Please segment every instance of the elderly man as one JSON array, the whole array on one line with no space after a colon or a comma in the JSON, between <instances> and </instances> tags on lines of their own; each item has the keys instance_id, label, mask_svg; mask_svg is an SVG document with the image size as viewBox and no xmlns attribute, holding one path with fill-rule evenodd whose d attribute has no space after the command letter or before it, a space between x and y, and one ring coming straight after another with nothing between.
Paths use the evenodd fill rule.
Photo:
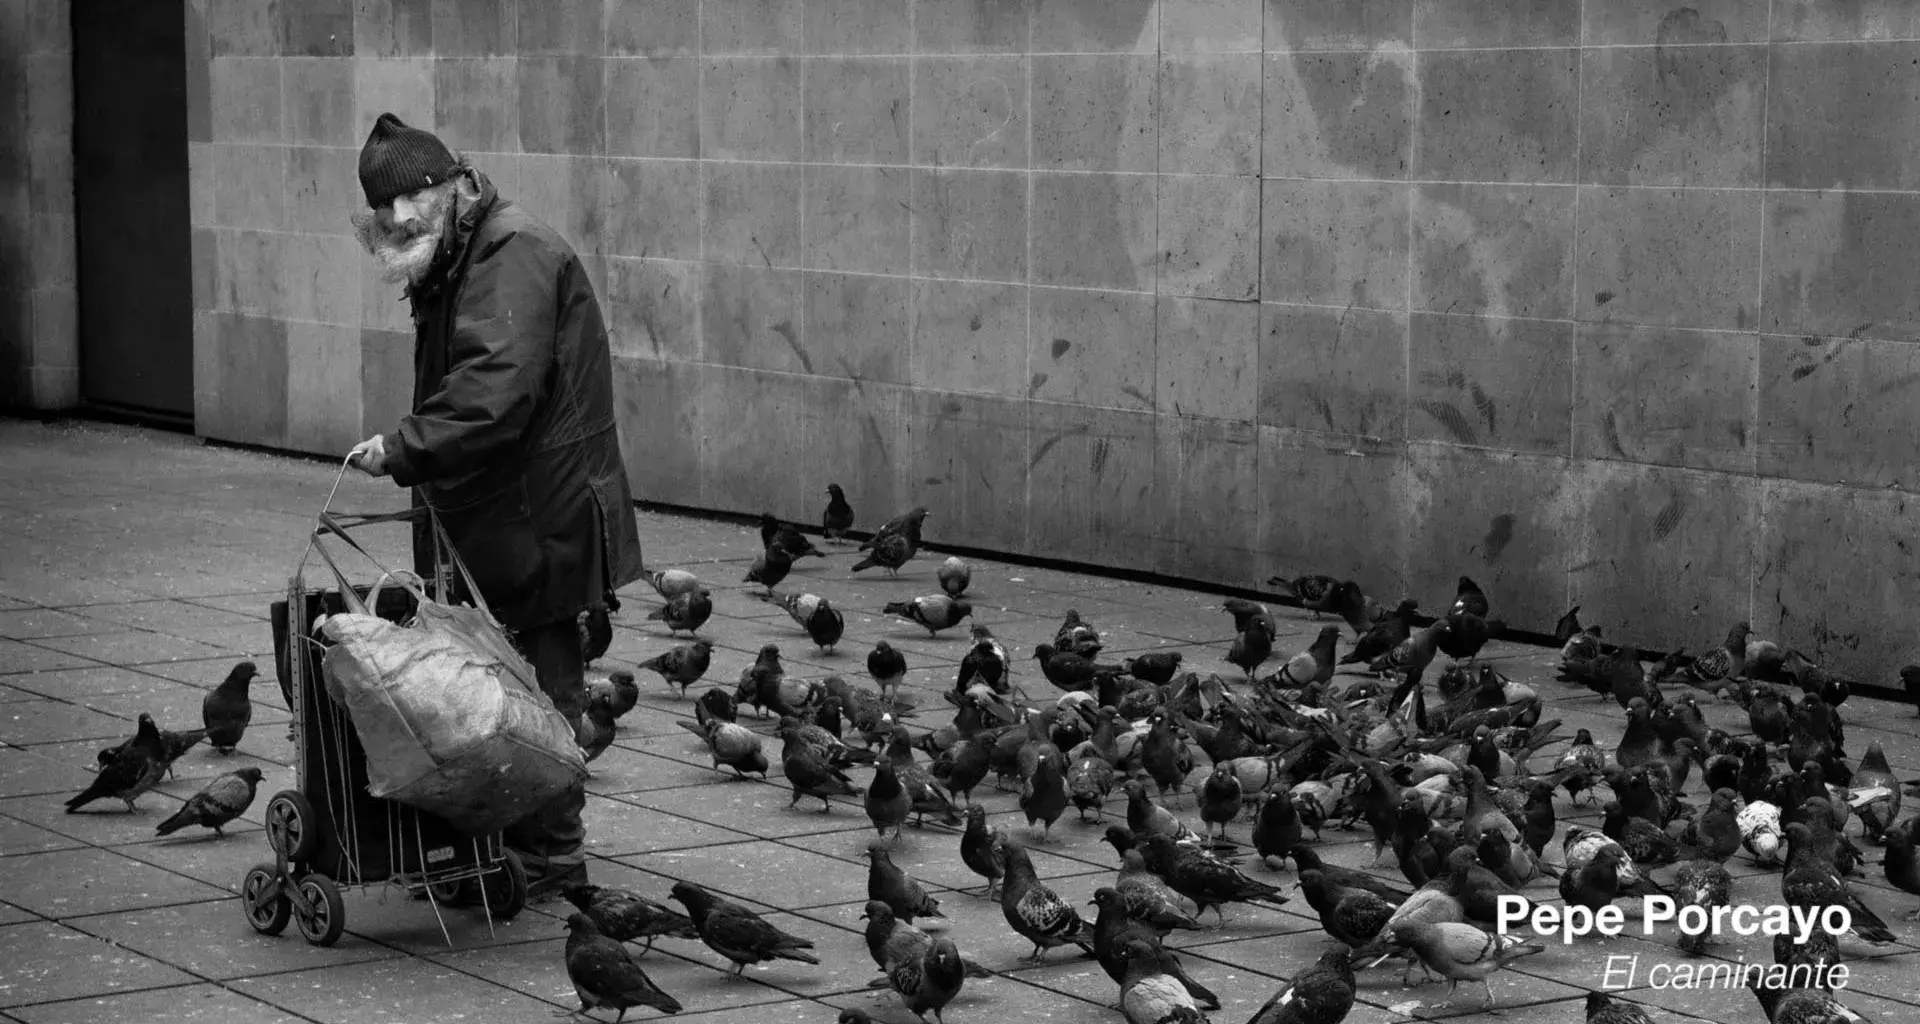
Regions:
<instances>
[{"instance_id":1,"label":"elderly man","mask_svg":"<svg viewBox=\"0 0 1920 1024\"><path fill-rule=\"evenodd\" d=\"M435 510L494 613L513 634L557 708L577 724L586 702L582 645L577 624L583 612L604 613L616 589L641 577L641 548L614 420L607 330L586 269L561 235L497 193L488 179L434 136L385 113L375 123L359 158L359 176L369 210L353 217L360 241L393 282L404 284L415 327L415 379L411 415L355 447L353 461L371 476L387 475ZM577 791L507 830L506 841L525 861L537 895L586 880L581 815L585 792ZM416 569L431 570L431 539L423 525L414 534Z\"/></svg>"}]
</instances>

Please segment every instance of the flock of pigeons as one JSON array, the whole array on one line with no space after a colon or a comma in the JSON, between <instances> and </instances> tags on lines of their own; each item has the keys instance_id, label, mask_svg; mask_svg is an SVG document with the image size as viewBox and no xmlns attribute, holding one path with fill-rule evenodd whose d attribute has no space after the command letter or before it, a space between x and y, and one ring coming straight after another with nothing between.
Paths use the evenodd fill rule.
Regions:
<instances>
[{"instance_id":1,"label":"flock of pigeons","mask_svg":"<svg viewBox=\"0 0 1920 1024\"><path fill-rule=\"evenodd\" d=\"M958 853L1035 960L1063 946L1094 956L1119 988L1118 1006L1131 1024L1191 1024L1221 1004L1161 940L1233 905L1277 907L1289 898L1248 869L1295 867L1299 891L1335 945L1257 1010L1249 1024L1338 1024L1353 1006L1357 972L1394 957L1453 986L1485 979L1543 945L1495 928L1499 897L1554 891L1568 904L1595 909L1653 893L1703 907L1729 905L1736 887L1724 864L1739 852L1781 870L1779 902L1798 907L1846 906L1859 939L1889 943L1892 931L1846 884L1866 861L1845 828L1886 849L1885 874L1895 886L1920 895L1913 819L1897 823L1902 793L1877 742L1850 762L1840 717L1850 684L1794 651L1754 637L1744 622L1707 654L1649 664L1568 613L1560 622L1561 681L1615 700L1626 718L1619 745L1603 751L1584 728L1568 742L1543 695L1477 659L1504 627L1481 588L1465 576L1444 616L1423 623L1414 600L1383 608L1352 581L1309 576L1270 581L1285 600L1329 621L1304 651L1277 651L1274 612L1260 602L1226 599L1236 635L1224 656L1245 678L1183 670L1181 652L1152 652L1108 664L1098 630L1073 611L1031 657L1054 693L1035 701L1014 681L1015 661L997 637L975 621L950 690L951 722L916 731L903 724L928 714L898 696L906 662L884 639L867 656L871 687L837 674L818 681L788 675L770 643L733 686L709 685L681 725L704 742L716 770L765 775L773 766L765 736L742 720L743 705L772 720L792 809L804 799L858 798L872 825L866 941L881 979L917 1017L937 1019L969 979L987 974L944 933L928 934L915 921L940 916L939 901L893 863L888 849L908 820L959 827ZM583 1008L680 1005L654 988L618 942L696 937L737 965L781 958L812 962L811 945L733 906L716 926L708 893L689 903L684 882L673 888L686 916L629 891L576 890L574 932L600 943L567 961ZM1024 840L988 825L974 790L989 779L1018 792L1017 805L1040 842L1069 807L1105 818L1109 797L1125 795L1124 821L1104 826L1119 863L1114 880L1093 893L1093 920L1037 876ZM795 526L762 517L762 552L746 575L824 651L841 642L845 618L824 596L777 591L798 558L824 555ZM1770 1024L1858 1020L1824 984L1793 987L1755 971L1746 980ZM1407 884L1323 862L1305 836L1328 826L1368 829L1377 859L1391 851ZM950 558L937 570L943 593L885 606L937 634L969 619L967 565ZM665 605L649 616L697 636L712 595L690 572L649 574ZM927 509L916 508L879 529L854 569L903 567L918 552ZM641 663L685 696L708 669L711 646L699 639ZM1838 942L1823 934L1803 945L1777 941L1775 957L1788 966L1839 963ZM1640 1006L1594 990L1586 1005L1592 1024L1648 1024ZM1607 796L1599 826L1558 820L1556 793L1570 802ZM631 673L614 671L600 698L622 714L639 696ZM1750 727L1739 735L1708 725L1701 705L1743 708ZM837 486L822 525L830 541L847 530L852 516ZM578 968L619 962L633 996ZM1697 956L1712 936L1675 934L1681 952ZM1244 844L1226 837L1229 824L1250 825ZM1196 822L1171 809L1190 796Z\"/></svg>"},{"instance_id":2,"label":"flock of pigeons","mask_svg":"<svg viewBox=\"0 0 1920 1024\"><path fill-rule=\"evenodd\" d=\"M86 788L65 803L66 813L74 813L87 804L103 799L123 800L129 813L137 810L135 799L172 774L174 761L205 740L221 755L233 754L253 717L249 689L258 669L252 661L241 661L202 699L202 728L180 731L161 729L149 713L139 714L135 736L97 753L97 774ZM240 816L252 804L263 776L259 768L245 767L217 776L156 827L156 835L166 836L192 825L207 827L224 838L223 827Z\"/></svg>"},{"instance_id":3,"label":"flock of pigeons","mask_svg":"<svg viewBox=\"0 0 1920 1024\"><path fill-rule=\"evenodd\" d=\"M955 851L1035 961L1064 946L1096 959L1118 987L1117 1006L1131 1024L1195 1024L1221 1002L1162 940L1236 906L1277 908L1290 898L1250 871L1294 869L1301 895L1334 943L1255 1012L1249 1024L1338 1024L1355 1004L1356 974L1394 958L1453 987L1479 981L1491 1006L1489 976L1544 946L1494 928L1500 897L1548 892L1590 910L1657 893L1702 908L1731 905L1737 886L1724 864L1738 853L1779 869L1779 898L1749 892L1750 902L1848 909L1859 940L1892 943L1894 933L1847 883L1867 866L1859 841L1885 847L1884 872L1891 885L1920 896L1919 825L1899 818L1903 794L1877 741L1852 758L1842 724L1850 683L1740 624L1705 655L1648 663L1569 613L1560 621L1561 681L1616 702L1625 718L1621 740L1604 750L1584 728L1569 740L1546 714L1553 700L1478 660L1482 647L1504 629L1483 589L1463 575L1445 615L1423 623L1415 600L1384 608L1349 580L1311 576L1271 581L1285 600L1329 621L1303 651L1277 651L1274 611L1255 601L1226 599L1236 634L1224 656L1244 677L1190 671L1177 651L1103 662L1101 633L1074 610L1030 656L1052 693L1037 701L1015 679L1017 661L987 627L974 622L945 700L951 721L910 730L932 712L900 694L906 658L883 639L869 650L864 681L790 676L771 642L733 685L707 685L680 724L703 743L716 771L767 776L773 739L793 810L804 800L857 799L872 826L865 936L879 979L917 1017L938 1020L969 979L991 975L943 930L928 933L915 922L942 916L940 901L891 859L903 827L932 821L958 833ZM571 888L565 964L582 1008L682 1010L638 963L660 938L702 943L735 969L779 959L818 965L812 942L688 881L670 891L680 911L630 890L586 885ZM143 714L138 736L101 754L102 774L68 809L108 796L131 801L203 736L231 750L233 695L244 703L250 663L208 697L206 731L167 735ZM1110 799L1125 797L1103 834L1118 861L1115 877L1092 893L1093 920L1038 876L1027 844L1046 841L1068 808L1106 821ZM825 556L797 527L763 516L761 553L745 576L824 651L842 642L845 616L821 595L778 591L799 558ZM698 635L712 613L712 590L690 571L649 572L662 603L646 617L694 639L640 663L685 698L711 667L712 644ZM1783 985L1757 971L1746 980L1770 1024L1860 1021L1823 984ZM951 557L936 570L942 592L885 605L936 635L970 620L971 568ZM591 761L640 698L633 672L618 670L594 687L578 739ZM1322 861L1311 842L1325 827L1366 829L1377 859L1392 853L1406 885ZM259 774L243 771L217 780L160 828L224 824L246 807ZM852 570L898 570L918 555L927 509L917 507L875 531ZM989 781L1014 792L1032 836L991 828L975 791ZM1818 931L1808 943L1774 942L1778 964L1817 967L1841 962L1839 942ZM1651 1024L1641 1007L1595 990L1586 1002L1588 1024ZM822 532L839 543L854 521L842 491L833 485ZM1560 810L1582 800L1603 805L1599 827L1559 820ZM1702 704L1744 710L1746 730L1710 727ZM1677 948L1698 956L1712 937L1681 933ZM583 631L592 658L606 651Z\"/></svg>"}]
</instances>

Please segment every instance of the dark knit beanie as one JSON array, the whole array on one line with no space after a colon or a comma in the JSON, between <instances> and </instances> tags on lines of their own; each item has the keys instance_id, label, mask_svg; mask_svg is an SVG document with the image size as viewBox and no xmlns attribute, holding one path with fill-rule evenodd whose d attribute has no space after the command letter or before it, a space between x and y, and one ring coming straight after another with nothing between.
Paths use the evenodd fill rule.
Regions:
<instances>
[{"instance_id":1,"label":"dark knit beanie","mask_svg":"<svg viewBox=\"0 0 1920 1024\"><path fill-rule=\"evenodd\" d=\"M446 146L433 133L407 126L389 111L381 114L372 129L359 157L358 172L369 208L378 209L400 196L450 180L457 171L456 161Z\"/></svg>"}]
</instances>

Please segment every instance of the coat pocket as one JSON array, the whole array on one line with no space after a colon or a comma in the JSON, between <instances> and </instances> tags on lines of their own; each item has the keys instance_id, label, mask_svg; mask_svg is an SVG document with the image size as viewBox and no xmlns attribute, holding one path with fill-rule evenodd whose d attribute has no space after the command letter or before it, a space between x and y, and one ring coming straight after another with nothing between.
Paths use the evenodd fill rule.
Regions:
<instances>
[{"instance_id":1,"label":"coat pocket","mask_svg":"<svg viewBox=\"0 0 1920 1024\"><path fill-rule=\"evenodd\" d=\"M543 559L540 537L534 523L524 485L516 481L484 496L444 505L440 496L431 493L427 495L460 556L497 617L505 621L515 620L530 603L537 602Z\"/></svg>"}]
</instances>

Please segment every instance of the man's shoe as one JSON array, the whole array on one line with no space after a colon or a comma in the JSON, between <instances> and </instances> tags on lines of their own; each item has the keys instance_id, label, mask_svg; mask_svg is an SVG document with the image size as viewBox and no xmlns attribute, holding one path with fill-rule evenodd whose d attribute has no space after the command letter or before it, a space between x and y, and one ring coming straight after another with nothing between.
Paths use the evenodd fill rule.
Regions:
<instances>
[{"instance_id":1,"label":"man's shoe","mask_svg":"<svg viewBox=\"0 0 1920 1024\"><path fill-rule=\"evenodd\" d=\"M532 901L545 899L558 894L571 887L588 884L587 866L583 863L579 863L553 870L529 879L528 899Z\"/></svg>"}]
</instances>

